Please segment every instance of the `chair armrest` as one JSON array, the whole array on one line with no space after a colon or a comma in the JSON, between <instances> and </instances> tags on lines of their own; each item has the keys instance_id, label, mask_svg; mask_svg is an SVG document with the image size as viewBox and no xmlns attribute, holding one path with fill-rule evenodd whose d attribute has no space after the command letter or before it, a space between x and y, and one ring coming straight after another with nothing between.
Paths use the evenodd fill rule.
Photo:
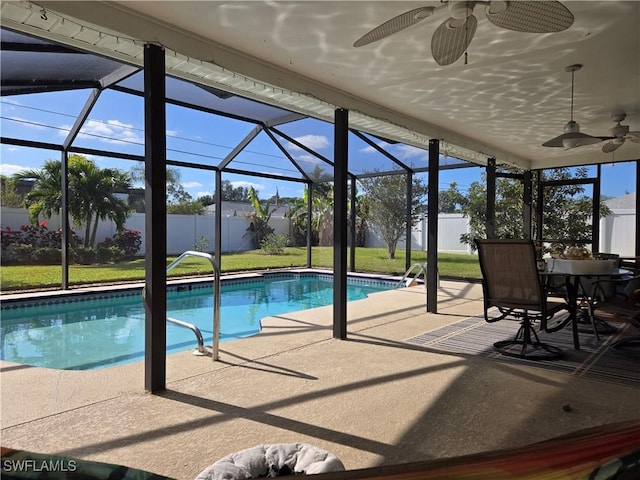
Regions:
<instances>
[{"instance_id":1,"label":"chair armrest","mask_svg":"<svg viewBox=\"0 0 640 480\"><path fill-rule=\"evenodd\" d=\"M628 284L635 281L640 283L640 275L623 278L608 278L596 281L592 283L592 293L590 297L592 304L596 299L603 300L607 298L607 296L604 287L606 285L619 287L620 286ZM617 288L615 296L619 296L623 299L628 299L631 295L623 292L619 292ZM640 287L639 289L635 289L633 293L640 291Z\"/></svg>"}]
</instances>

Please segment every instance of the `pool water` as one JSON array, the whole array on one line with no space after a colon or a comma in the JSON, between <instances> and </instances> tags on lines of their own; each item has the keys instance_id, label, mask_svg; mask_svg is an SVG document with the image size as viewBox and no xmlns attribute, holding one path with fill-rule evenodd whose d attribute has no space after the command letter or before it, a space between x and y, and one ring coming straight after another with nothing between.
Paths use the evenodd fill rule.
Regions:
<instances>
[{"instance_id":1,"label":"pool water","mask_svg":"<svg viewBox=\"0 0 640 480\"><path fill-rule=\"evenodd\" d=\"M22 308L3 309L0 324L0 359L23 364L56 369L95 369L144 359L144 309L140 295L128 295L119 297ZM221 286L220 342L256 335L261 329L260 318L332 304L333 298L333 284L331 276L325 275L279 277L272 279L262 279ZM206 287L167 292L167 316L179 320L196 325L201 331L206 345L211 345L213 334L213 292L210 284ZM193 349L197 346L194 333L183 327L167 324L167 353ZM370 293L395 288L396 283L358 279L358 283L348 282L347 297L349 301L365 298Z\"/></svg>"}]
</instances>

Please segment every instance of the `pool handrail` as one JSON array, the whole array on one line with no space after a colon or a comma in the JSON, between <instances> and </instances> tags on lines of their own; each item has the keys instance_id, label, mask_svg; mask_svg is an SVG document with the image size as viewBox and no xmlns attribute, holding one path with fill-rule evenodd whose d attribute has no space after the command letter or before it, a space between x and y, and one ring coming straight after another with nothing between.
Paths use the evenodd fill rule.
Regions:
<instances>
[{"instance_id":1,"label":"pool handrail","mask_svg":"<svg viewBox=\"0 0 640 480\"><path fill-rule=\"evenodd\" d=\"M199 257L208 260L213 270L213 341L211 347L211 357L214 361L218 360L219 355L220 333L220 271L216 265L214 257L209 253L192 250L187 250L167 266L167 274L181 263L186 257ZM191 324L167 317L167 321L183 327L188 328L195 333L198 344L198 352L204 353L204 341L199 328ZM145 295L145 287L141 290L143 299ZM202 350L199 348L202 343Z\"/></svg>"},{"instance_id":2,"label":"pool handrail","mask_svg":"<svg viewBox=\"0 0 640 480\"><path fill-rule=\"evenodd\" d=\"M416 283L421 273L424 275L425 282L426 284L426 263L414 263L408 268L396 286L396 288L399 288L414 284ZM417 273L413 276L411 281L407 282L409 277L416 268L418 269Z\"/></svg>"},{"instance_id":3,"label":"pool handrail","mask_svg":"<svg viewBox=\"0 0 640 480\"><path fill-rule=\"evenodd\" d=\"M213 255L205 252L195 251L186 251L167 266L166 272L168 273L172 270L186 258L191 257L197 257L206 259L210 262L214 273L214 277L213 294L214 298L213 309L213 329L212 352L212 360L214 361L218 360L219 354L220 319L220 272L216 265Z\"/></svg>"},{"instance_id":4,"label":"pool handrail","mask_svg":"<svg viewBox=\"0 0 640 480\"><path fill-rule=\"evenodd\" d=\"M185 322L167 316L166 321L175 325L190 329L195 334L197 341L197 351L202 354L205 354L206 352L204 345L204 342L202 334L199 328L193 324Z\"/></svg>"}]
</instances>

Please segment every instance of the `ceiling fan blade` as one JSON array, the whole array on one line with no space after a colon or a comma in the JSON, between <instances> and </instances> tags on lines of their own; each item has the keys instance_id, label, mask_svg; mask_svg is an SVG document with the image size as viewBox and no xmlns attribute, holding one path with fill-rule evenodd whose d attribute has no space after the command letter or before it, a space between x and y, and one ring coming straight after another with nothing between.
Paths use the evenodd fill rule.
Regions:
<instances>
[{"instance_id":1,"label":"ceiling fan blade","mask_svg":"<svg viewBox=\"0 0 640 480\"><path fill-rule=\"evenodd\" d=\"M435 60L439 65L444 66L454 63L466 51L474 36L477 28L477 20L475 16L471 15L462 20L450 18L441 24L436 30L433 35L431 45L432 54Z\"/></svg>"},{"instance_id":2,"label":"ceiling fan blade","mask_svg":"<svg viewBox=\"0 0 640 480\"><path fill-rule=\"evenodd\" d=\"M616 150L624 143L624 139L620 139L623 141L610 141L603 145L602 150L603 153L610 153Z\"/></svg>"},{"instance_id":3,"label":"ceiling fan blade","mask_svg":"<svg viewBox=\"0 0 640 480\"><path fill-rule=\"evenodd\" d=\"M628 140L635 143L640 143L640 131L631 131L633 132L628 132L625 137Z\"/></svg>"},{"instance_id":4,"label":"ceiling fan blade","mask_svg":"<svg viewBox=\"0 0 640 480\"><path fill-rule=\"evenodd\" d=\"M502 28L514 31L532 33L546 33L559 32L567 29L574 23L574 15L560 2L551 0L537 1L524 1L491 1L486 10L486 14L490 22Z\"/></svg>"},{"instance_id":5,"label":"ceiling fan blade","mask_svg":"<svg viewBox=\"0 0 640 480\"><path fill-rule=\"evenodd\" d=\"M371 30L354 42L353 47L360 47L382 39L414 25L433 14L435 7L423 7L411 10L397 16L387 21Z\"/></svg>"}]
</instances>

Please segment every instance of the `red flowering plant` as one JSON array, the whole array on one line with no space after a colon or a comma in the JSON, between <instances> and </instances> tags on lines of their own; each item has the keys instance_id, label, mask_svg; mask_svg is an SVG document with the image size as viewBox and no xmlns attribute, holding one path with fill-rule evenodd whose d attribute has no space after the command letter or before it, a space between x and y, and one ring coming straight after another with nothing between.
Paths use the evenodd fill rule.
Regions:
<instances>
[{"instance_id":1,"label":"red flowering plant","mask_svg":"<svg viewBox=\"0 0 640 480\"><path fill-rule=\"evenodd\" d=\"M126 230L126 229L121 232L117 233L110 238L107 238L98 245L105 248L115 246L121 249L127 258L132 258L139 252L141 245L141 232L137 230Z\"/></svg>"},{"instance_id":2,"label":"red flowering plant","mask_svg":"<svg viewBox=\"0 0 640 480\"><path fill-rule=\"evenodd\" d=\"M49 230L45 220L36 225L21 225L17 231L8 226L0 230L1 244L3 251L12 245L20 244L29 245L33 248L56 248L60 249L62 244L62 230ZM72 229L70 232L70 245L76 245L81 241Z\"/></svg>"}]
</instances>

